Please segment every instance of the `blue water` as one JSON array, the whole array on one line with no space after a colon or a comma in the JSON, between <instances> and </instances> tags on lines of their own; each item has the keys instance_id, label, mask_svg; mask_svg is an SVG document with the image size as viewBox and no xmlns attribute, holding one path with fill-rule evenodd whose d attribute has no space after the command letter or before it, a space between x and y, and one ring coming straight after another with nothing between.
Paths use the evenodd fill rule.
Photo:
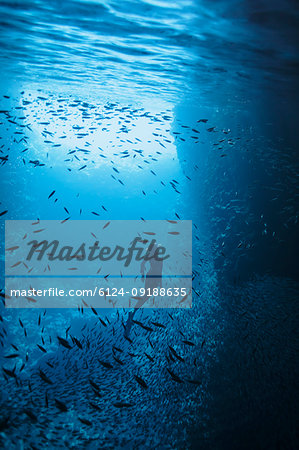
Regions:
<instances>
[{"instance_id":1,"label":"blue water","mask_svg":"<svg viewBox=\"0 0 299 450\"><path fill-rule=\"evenodd\" d=\"M100 448L249 449L296 448L294 390L296 377L298 270L297 256L298 202L298 10L294 1L203 1L188 0L84 1L2 1L0 5L1 90L0 113L1 199L1 252L1 282L4 277L4 221L8 219L191 219L193 223L193 307L191 311L139 311L135 316L149 326L154 319L167 327L148 332L134 324L131 345L124 339L122 321L126 322L128 311L97 311L106 326L89 310L48 310L38 326L39 310L2 310L0 326L2 368L15 371L16 377L2 373L0 436L2 448ZM57 335L82 340L84 349L66 349L58 345ZM68 412L61 412L54 398L67 403ZM39 378L39 368L53 381L51 385ZM95 394L89 379L100 385L101 397ZM184 358L184 363L171 355L170 345ZM113 369L104 368L97 359L113 362ZM122 400L133 405L124 409L113 406ZM179 376L183 383L174 382L167 369ZM147 381L147 389L136 382L136 375ZM182 340L191 340L195 346L185 345ZM116 355L112 345L124 351ZM47 353L43 353L36 344L45 346ZM4 357L17 352L17 358Z\"/></svg>"}]
</instances>

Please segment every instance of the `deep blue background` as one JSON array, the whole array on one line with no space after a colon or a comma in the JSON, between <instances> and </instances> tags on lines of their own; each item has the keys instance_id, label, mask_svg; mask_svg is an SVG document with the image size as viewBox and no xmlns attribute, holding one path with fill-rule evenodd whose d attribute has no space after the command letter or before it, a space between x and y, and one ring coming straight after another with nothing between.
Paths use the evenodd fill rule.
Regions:
<instances>
[{"instance_id":1,"label":"deep blue background","mask_svg":"<svg viewBox=\"0 0 299 450\"><path fill-rule=\"evenodd\" d=\"M298 294L298 182L298 9L295 1L200 1L190 0L62 1L2 1L0 7L1 85L0 126L1 186L1 220L2 246L2 283L4 272L4 219L96 219L95 212L103 219L193 219L193 245L194 291L192 311L164 311L138 312L135 316L149 327L154 320L166 326L149 332L134 324L131 344L123 338L123 324L128 311L97 311L107 327L90 311L48 311L38 326L39 310L1 310L1 367L15 371L16 378L3 372L1 400L0 438L4 448L113 448L296 449L296 351L298 347L296 305ZM70 351L58 345L57 335L66 337L75 347ZM68 404L68 412L59 412L55 398ZM90 378L100 385L101 399L92 390ZM50 385L39 377L39 368L54 382ZM130 408L115 408L117 401L133 403ZM178 375L185 382L175 383L167 369ZM77 349L70 336L80 339L84 350ZM184 363L172 355L169 345L185 359ZM147 381L147 389L136 382L136 375ZM112 370L103 367L98 359L112 363ZM92 426L81 423L78 417L92 421ZM185 345L182 340L191 340L195 346ZM37 344L45 346L47 353L42 353ZM17 358L4 358L16 352ZM100 412L89 404L97 403ZM118 354L113 345L124 350ZM36 417L28 417L28 408Z\"/></svg>"}]
</instances>

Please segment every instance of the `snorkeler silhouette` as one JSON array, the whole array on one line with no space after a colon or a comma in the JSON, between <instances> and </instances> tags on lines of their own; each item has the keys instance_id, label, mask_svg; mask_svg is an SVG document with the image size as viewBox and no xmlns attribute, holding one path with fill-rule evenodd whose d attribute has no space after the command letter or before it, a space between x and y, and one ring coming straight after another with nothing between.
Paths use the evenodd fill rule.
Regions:
<instances>
[{"instance_id":1,"label":"snorkeler silhouette","mask_svg":"<svg viewBox=\"0 0 299 450\"><path fill-rule=\"evenodd\" d=\"M134 316L137 310L141 308L144 304L144 303L154 296L150 295L147 295L147 293L152 293L153 289L162 287L162 281L163 259L157 259L153 257L155 253L159 246L156 242L151 248L148 256L152 259L147 260L143 260L141 264L140 270L145 286L145 295L139 299L134 309L134 311L130 312L125 328L125 334L128 338L133 322L134 324ZM146 269L146 264L150 264L148 272L144 276Z\"/></svg>"}]
</instances>

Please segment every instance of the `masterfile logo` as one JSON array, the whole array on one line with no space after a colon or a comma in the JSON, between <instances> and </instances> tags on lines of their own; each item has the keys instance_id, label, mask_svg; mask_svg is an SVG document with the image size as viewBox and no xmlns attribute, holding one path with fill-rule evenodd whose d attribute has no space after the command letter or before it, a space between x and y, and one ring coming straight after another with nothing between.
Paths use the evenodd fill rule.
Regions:
<instances>
[{"instance_id":1,"label":"masterfile logo","mask_svg":"<svg viewBox=\"0 0 299 450\"><path fill-rule=\"evenodd\" d=\"M89 302L95 307L133 307L141 302L144 307L191 307L192 287L192 221L155 220L143 221L49 221L45 220L27 221L6 221L5 240L6 259L5 257L6 307L78 307L83 297L89 297Z\"/></svg>"},{"instance_id":2,"label":"masterfile logo","mask_svg":"<svg viewBox=\"0 0 299 450\"><path fill-rule=\"evenodd\" d=\"M166 252L165 247L158 245L155 239L152 239L148 246L148 240L136 236L127 249L117 244L114 249L106 245L100 248L98 239L93 245L89 246L84 242L76 249L71 246L65 246L59 247L59 241L57 240L50 242L46 240L39 241L34 239L27 244L31 246L28 254L26 258L27 261L33 261L35 254L38 261L44 258L52 262L57 260L62 261L70 261L74 259L77 261L107 261L111 259L118 261L124 261L124 267L128 267L132 261L133 257L138 261L144 260L147 261L153 259L157 261L162 261L170 257ZM146 246L145 251L143 246Z\"/></svg>"}]
</instances>

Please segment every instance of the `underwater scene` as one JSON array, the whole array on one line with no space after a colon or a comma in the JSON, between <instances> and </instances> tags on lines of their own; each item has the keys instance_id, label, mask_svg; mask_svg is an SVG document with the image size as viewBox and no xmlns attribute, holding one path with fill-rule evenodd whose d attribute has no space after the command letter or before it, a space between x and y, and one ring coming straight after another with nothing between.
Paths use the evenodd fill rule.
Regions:
<instances>
[{"instance_id":1,"label":"underwater scene","mask_svg":"<svg viewBox=\"0 0 299 450\"><path fill-rule=\"evenodd\" d=\"M0 98L1 256L0 349L1 369L0 412L0 446L4 449L109 449L290 450L298 448L297 414L298 346L298 197L298 131L299 15L298 2L291 0L0 0ZM9 220L27 220L38 225L42 221L104 221L107 227L113 221L192 221L192 307L154 308L96 308L86 296L76 308L38 308L30 296L23 308L6 308L5 259L14 249L5 245L5 228ZM119 237L126 234L125 227L119 229ZM98 280L101 285L107 281L104 276Z\"/></svg>"}]
</instances>

